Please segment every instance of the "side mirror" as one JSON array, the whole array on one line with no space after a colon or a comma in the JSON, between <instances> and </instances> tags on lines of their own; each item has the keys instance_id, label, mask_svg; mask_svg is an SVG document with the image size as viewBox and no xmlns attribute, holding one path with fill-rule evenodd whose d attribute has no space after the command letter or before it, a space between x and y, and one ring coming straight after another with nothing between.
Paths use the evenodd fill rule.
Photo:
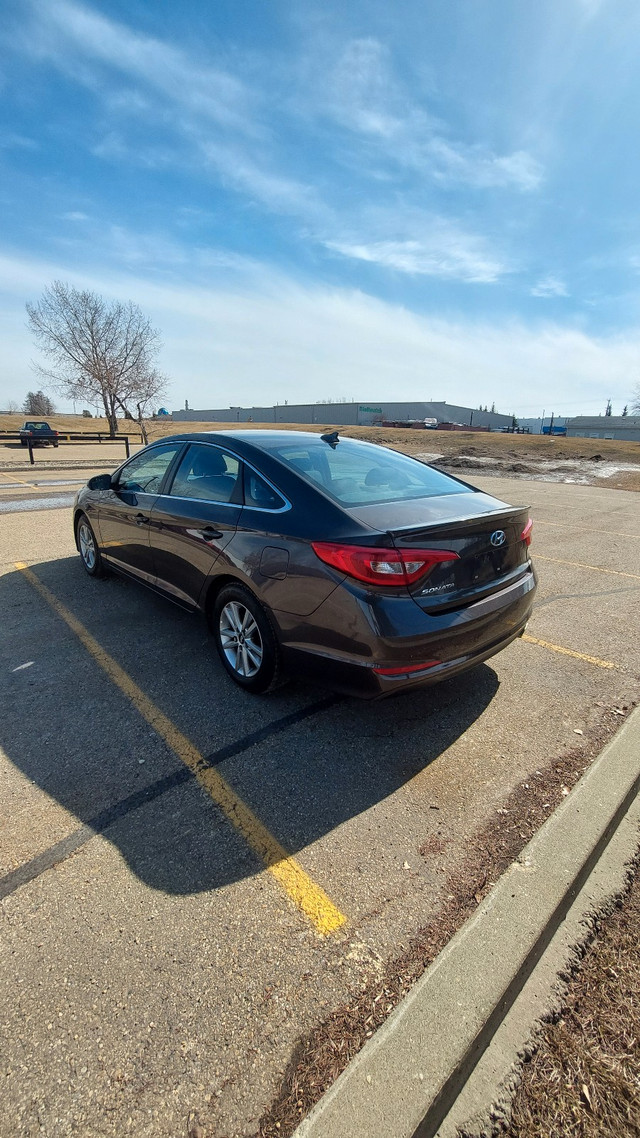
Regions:
<instances>
[{"instance_id":1,"label":"side mirror","mask_svg":"<svg viewBox=\"0 0 640 1138\"><path fill-rule=\"evenodd\" d=\"M87 485L90 490L101 491L110 489L112 486L112 475L108 474L99 474L89 479Z\"/></svg>"}]
</instances>

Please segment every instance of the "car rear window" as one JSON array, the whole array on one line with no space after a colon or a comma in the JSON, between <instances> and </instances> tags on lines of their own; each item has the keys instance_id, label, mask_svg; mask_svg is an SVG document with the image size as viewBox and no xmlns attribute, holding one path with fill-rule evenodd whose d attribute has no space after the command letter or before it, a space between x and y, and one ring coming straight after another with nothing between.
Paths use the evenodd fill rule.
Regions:
<instances>
[{"instance_id":1,"label":"car rear window","mask_svg":"<svg viewBox=\"0 0 640 1138\"><path fill-rule=\"evenodd\" d=\"M318 486L341 505L356 506L468 492L468 488L441 472L405 455L373 445L363 444L353 440L341 439L333 449L328 443L314 444L280 444L273 448L278 457L309 482Z\"/></svg>"}]
</instances>

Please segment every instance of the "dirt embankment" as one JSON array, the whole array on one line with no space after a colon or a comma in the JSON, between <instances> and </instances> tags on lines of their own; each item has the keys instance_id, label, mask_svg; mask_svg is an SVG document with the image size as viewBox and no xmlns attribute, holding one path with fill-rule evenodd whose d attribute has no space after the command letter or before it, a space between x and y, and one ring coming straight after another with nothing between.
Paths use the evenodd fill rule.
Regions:
<instances>
[{"instance_id":1,"label":"dirt embankment","mask_svg":"<svg viewBox=\"0 0 640 1138\"><path fill-rule=\"evenodd\" d=\"M338 428L343 436L364 439L417 455L466 477L465 473L503 474L507 476L602 485L611 488L640 491L640 441L636 442L461 431L438 431L395 428L346 426ZM243 429L274 429L274 423L220 423L204 422L182 423L162 419L147 422L150 441L180 432ZM84 419L80 416L55 415L47 418L53 428L63 431L108 432L106 419ZM331 423L308 425L277 423L277 429L320 432L336 427ZM18 430L24 421L24 415L0 415L0 430ZM121 429L124 433L137 431L136 424L122 421Z\"/></svg>"}]
</instances>

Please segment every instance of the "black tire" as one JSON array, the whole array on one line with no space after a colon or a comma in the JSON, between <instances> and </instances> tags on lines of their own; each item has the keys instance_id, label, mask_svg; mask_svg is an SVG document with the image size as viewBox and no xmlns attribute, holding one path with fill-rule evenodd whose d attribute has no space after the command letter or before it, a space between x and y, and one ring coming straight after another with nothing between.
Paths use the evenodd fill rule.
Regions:
<instances>
[{"instance_id":1,"label":"black tire","mask_svg":"<svg viewBox=\"0 0 640 1138\"><path fill-rule=\"evenodd\" d=\"M218 652L224 668L237 685L247 691L257 694L272 691L283 682L281 654L277 638L267 611L248 588L238 583L223 587L216 598L211 616L211 625Z\"/></svg>"},{"instance_id":2,"label":"black tire","mask_svg":"<svg viewBox=\"0 0 640 1138\"><path fill-rule=\"evenodd\" d=\"M27 447L28 443L26 439L20 439L20 442L21 446L26 447Z\"/></svg>"},{"instance_id":3,"label":"black tire","mask_svg":"<svg viewBox=\"0 0 640 1138\"><path fill-rule=\"evenodd\" d=\"M88 519L85 514L80 513L76 522L76 541L83 566L88 575L98 578L106 575L106 571L94 532Z\"/></svg>"}]
</instances>

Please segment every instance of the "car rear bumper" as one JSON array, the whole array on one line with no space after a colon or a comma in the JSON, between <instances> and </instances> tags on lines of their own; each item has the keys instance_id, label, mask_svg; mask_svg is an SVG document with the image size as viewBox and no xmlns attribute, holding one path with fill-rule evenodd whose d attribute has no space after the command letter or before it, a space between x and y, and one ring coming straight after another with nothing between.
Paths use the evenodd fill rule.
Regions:
<instances>
[{"instance_id":1,"label":"car rear bumper","mask_svg":"<svg viewBox=\"0 0 640 1138\"><path fill-rule=\"evenodd\" d=\"M533 570L529 570L520 580L507 588L461 610L433 617L421 611L410 598L369 598L368 605L360 595L357 610L353 608L354 593L348 590L337 590L326 603L331 627L346 629L339 645L318 642L321 638L320 609L314 615L313 642L304 642L300 623L291 629L281 628L284 660L294 674L302 673L335 690L369 699L379 698L412 688L430 685L470 669L499 652L523 633L532 610L536 581ZM336 625L336 606L343 606L342 624Z\"/></svg>"}]
</instances>

